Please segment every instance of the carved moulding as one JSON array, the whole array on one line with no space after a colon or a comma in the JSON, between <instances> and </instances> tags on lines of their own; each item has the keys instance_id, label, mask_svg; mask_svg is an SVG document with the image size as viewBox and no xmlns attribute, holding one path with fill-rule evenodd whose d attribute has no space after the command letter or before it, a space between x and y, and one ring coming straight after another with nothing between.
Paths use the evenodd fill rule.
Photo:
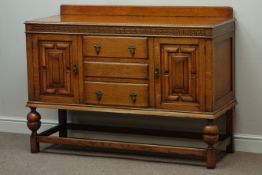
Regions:
<instances>
[{"instance_id":1,"label":"carved moulding","mask_svg":"<svg viewBox=\"0 0 262 175\"><path fill-rule=\"evenodd\" d=\"M27 24L26 28L26 32L29 33L56 33L81 34L109 34L116 35L114 34L131 35L156 36L166 36L191 37L208 38L212 38L212 29L206 28L195 28L175 27L168 27L136 26L105 26L83 25L67 25L47 24Z\"/></svg>"}]
</instances>

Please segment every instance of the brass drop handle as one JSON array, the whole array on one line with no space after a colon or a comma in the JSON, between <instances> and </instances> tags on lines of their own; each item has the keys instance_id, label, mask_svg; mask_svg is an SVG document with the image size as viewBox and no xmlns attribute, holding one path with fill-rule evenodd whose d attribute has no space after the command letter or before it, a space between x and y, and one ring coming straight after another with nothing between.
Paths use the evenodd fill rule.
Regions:
<instances>
[{"instance_id":1,"label":"brass drop handle","mask_svg":"<svg viewBox=\"0 0 262 175\"><path fill-rule=\"evenodd\" d=\"M95 50L97 55L99 55L99 54L101 50L101 45L99 44L95 44L97 45L94 45Z\"/></svg>"},{"instance_id":2,"label":"brass drop handle","mask_svg":"<svg viewBox=\"0 0 262 175\"><path fill-rule=\"evenodd\" d=\"M135 103L136 102L137 94L134 92L132 92L131 91L130 96L132 103Z\"/></svg>"},{"instance_id":3,"label":"brass drop handle","mask_svg":"<svg viewBox=\"0 0 262 175\"><path fill-rule=\"evenodd\" d=\"M134 46L129 46L128 48L131 55L134 56L136 52L136 47Z\"/></svg>"},{"instance_id":4,"label":"brass drop handle","mask_svg":"<svg viewBox=\"0 0 262 175\"><path fill-rule=\"evenodd\" d=\"M96 91L96 97L97 101L101 101L103 94L101 91Z\"/></svg>"},{"instance_id":5,"label":"brass drop handle","mask_svg":"<svg viewBox=\"0 0 262 175\"><path fill-rule=\"evenodd\" d=\"M155 68L154 73L155 79L158 79L159 77L160 72L158 68Z\"/></svg>"},{"instance_id":6,"label":"brass drop handle","mask_svg":"<svg viewBox=\"0 0 262 175\"><path fill-rule=\"evenodd\" d=\"M76 75L78 72L78 65L76 64L75 63L73 67L73 71Z\"/></svg>"}]
</instances>

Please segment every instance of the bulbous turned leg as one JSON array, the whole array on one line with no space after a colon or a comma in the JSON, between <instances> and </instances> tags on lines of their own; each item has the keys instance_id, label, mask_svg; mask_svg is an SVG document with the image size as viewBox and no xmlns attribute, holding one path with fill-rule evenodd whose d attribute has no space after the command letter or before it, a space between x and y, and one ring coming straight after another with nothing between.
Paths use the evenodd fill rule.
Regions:
<instances>
[{"instance_id":1,"label":"bulbous turned leg","mask_svg":"<svg viewBox=\"0 0 262 175\"><path fill-rule=\"evenodd\" d=\"M27 124L28 128L32 131L32 133L30 137L31 149L31 153L38 153L39 151L39 143L37 139L37 130L40 128L41 124L40 120L41 118L40 114L36 111L36 108L31 108L31 112L27 115L27 120L28 120Z\"/></svg>"},{"instance_id":2,"label":"bulbous turned leg","mask_svg":"<svg viewBox=\"0 0 262 175\"><path fill-rule=\"evenodd\" d=\"M214 169L216 166L216 151L214 147L214 145L218 142L219 136L219 130L217 126L213 124L211 123L213 122L208 122L206 126L204 127L203 132L203 138L205 142L206 143L208 144L207 153L207 168L210 169Z\"/></svg>"}]
</instances>

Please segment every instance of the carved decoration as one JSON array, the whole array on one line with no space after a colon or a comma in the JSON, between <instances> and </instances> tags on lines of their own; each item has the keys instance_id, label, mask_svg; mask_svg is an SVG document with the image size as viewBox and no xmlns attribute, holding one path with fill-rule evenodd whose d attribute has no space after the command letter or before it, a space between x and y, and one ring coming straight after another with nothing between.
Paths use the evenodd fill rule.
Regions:
<instances>
[{"instance_id":1,"label":"carved decoration","mask_svg":"<svg viewBox=\"0 0 262 175\"><path fill-rule=\"evenodd\" d=\"M119 34L140 35L144 35L146 36L151 35L156 36L160 35L179 36L203 37L208 37L208 38L212 36L212 30L210 29L194 28L161 27L155 27L149 26L151 27L137 26L101 26L83 25L79 26L75 25L66 25L46 24L31 24L26 27L28 33L35 33L33 32L42 33L46 33L44 32L53 33L65 33L86 34Z\"/></svg>"},{"instance_id":2,"label":"carved decoration","mask_svg":"<svg viewBox=\"0 0 262 175\"><path fill-rule=\"evenodd\" d=\"M39 44L40 55L39 59L40 67L40 78L41 90L41 94L46 95L55 95L72 96L71 83L71 67L72 67L70 59L70 52L71 46L70 42L58 42L40 41Z\"/></svg>"},{"instance_id":3,"label":"carved decoration","mask_svg":"<svg viewBox=\"0 0 262 175\"><path fill-rule=\"evenodd\" d=\"M197 73L196 58L197 60L196 51L196 46L191 46L169 45L162 45L162 57L161 61L162 69L162 77L163 81L162 85L163 89L162 93L163 101L170 102L178 102L180 103L185 102L198 103L197 98Z\"/></svg>"}]
</instances>

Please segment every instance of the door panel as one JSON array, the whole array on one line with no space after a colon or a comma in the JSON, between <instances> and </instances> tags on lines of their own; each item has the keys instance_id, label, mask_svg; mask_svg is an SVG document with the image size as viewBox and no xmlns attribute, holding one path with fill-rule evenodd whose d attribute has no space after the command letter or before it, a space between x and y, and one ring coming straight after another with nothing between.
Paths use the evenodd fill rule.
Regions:
<instances>
[{"instance_id":1,"label":"door panel","mask_svg":"<svg viewBox=\"0 0 262 175\"><path fill-rule=\"evenodd\" d=\"M203 90L200 89L201 81L201 67L199 63L200 61L200 55L202 55L200 52L201 47L197 40L190 40L190 42L185 39L161 39L154 42L157 46L155 49L156 63L155 67L160 70L160 74L158 79L156 82L156 93L157 107L162 108L178 110L186 110L198 111L203 108Z\"/></svg>"},{"instance_id":2,"label":"door panel","mask_svg":"<svg viewBox=\"0 0 262 175\"><path fill-rule=\"evenodd\" d=\"M171 46L167 45L162 47L162 54L161 65L163 72L163 77L162 75L163 80L162 84L163 88L163 95L162 100L169 102L179 101L184 102L196 102L196 90L197 86L196 85L197 81L196 66L195 61L196 63L196 58L195 54L196 48L193 46L175 46L177 45Z\"/></svg>"},{"instance_id":3,"label":"door panel","mask_svg":"<svg viewBox=\"0 0 262 175\"><path fill-rule=\"evenodd\" d=\"M74 37L70 37L52 36L43 35L34 37L35 46L34 50L34 54L35 69L39 70L38 76L36 71L35 74L35 79L39 81L35 81L35 88L36 98L41 101L45 101L63 103L67 103L78 102L79 95L78 88L78 82L77 57L75 48L76 43Z\"/></svg>"},{"instance_id":4,"label":"door panel","mask_svg":"<svg viewBox=\"0 0 262 175\"><path fill-rule=\"evenodd\" d=\"M57 95L72 96L72 95L71 84L72 86L70 71L71 64L70 59L70 43L66 42L51 42L41 41L39 45L40 45L40 76L41 90L41 94L52 95Z\"/></svg>"}]
</instances>

